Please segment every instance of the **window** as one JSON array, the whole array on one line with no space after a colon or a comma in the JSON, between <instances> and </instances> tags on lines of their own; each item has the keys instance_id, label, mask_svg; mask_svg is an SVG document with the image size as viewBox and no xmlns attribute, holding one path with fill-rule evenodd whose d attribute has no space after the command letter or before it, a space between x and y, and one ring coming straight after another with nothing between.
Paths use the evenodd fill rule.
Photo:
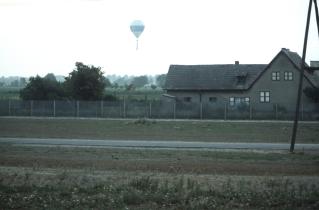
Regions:
<instances>
[{"instance_id":1,"label":"window","mask_svg":"<svg viewBox=\"0 0 319 210\"><path fill-rule=\"evenodd\" d=\"M229 100L229 102L230 106L234 106L235 104L235 102L234 97L230 97Z\"/></svg>"},{"instance_id":2,"label":"window","mask_svg":"<svg viewBox=\"0 0 319 210\"><path fill-rule=\"evenodd\" d=\"M237 85L244 85L247 77L247 73L246 75L238 75L237 78Z\"/></svg>"},{"instance_id":3,"label":"window","mask_svg":"<svg viewBox=\"0 0 319 210\"><path fill-rule=\"evenodd\" d=\"M280 79L280 72L272 72L272 80L275 81L279 81Z\"/></svg>"},{"instance_id":4,"label":"window","mask_svg":"<svg viewBox=\"0 0 319 210\"><path fill-rule=\"evenodd\" d=\"M284 80L287 81L292 81L293 79L293 72L284 72Z\"/></svg>"},{"instance_id":5,"label":"window","mask_svg":"<svg viewBox=\"0 0 319 210\"><path fill-rule=\"evenodd\" d=\"M209 97L209 102L214 103L216 103L217 102L217 98L215 97Z\"/></svg>"},{"instance_id":6,"label":"window","mask_svg":"<svg viewBox=\"0 0 319 210\"><path fill-rule=\"evenodd\" d=\"M270 101L270 92L268 91L264 91L260 92L260 102L263 103L269 103Z\"/></svg>"},{"instance_id":7,"label":"window","mask_svg":"<svg viewBox=\"0 0 319 210\"><path fill-rule=\"evenodd\" d=\"M251 104L250 103L250 98L248 97L231 97L230 96L229 101L230 106L235 106L236 104L236 106L244 104L247 105Z\"/></svg>"},{"instance_id":8,"label":"window","mask_svg":"<svg viewBox=\"0 0 319 210\"><path fill-rule=\"evenodd\" d=\"M191 102L191 99L193 98L189 97L185 97L183 98L184 102Z\"/></svg>"},{"instance_id":9,"label":"window","mask_svg":"<svg viewBox=\"0 0 319 210\"><path fill-rule=\"evenodd\" d=\"M245 101L243 102L247 105L251 104L250 103L250 98L249 97L245 97L244 99Z\"/></svg>"}]
</instances>

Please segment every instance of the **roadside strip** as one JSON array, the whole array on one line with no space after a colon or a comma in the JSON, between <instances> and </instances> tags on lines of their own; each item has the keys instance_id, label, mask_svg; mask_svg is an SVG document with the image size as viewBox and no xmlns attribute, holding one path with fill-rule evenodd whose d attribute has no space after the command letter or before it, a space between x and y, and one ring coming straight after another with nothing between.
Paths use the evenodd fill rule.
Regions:
<instances>
[{"instance_id":1,"label":"roadside strip","mask_svg":"<svg viewBox=\"0 0 319 210\"><path fill-rule=\"evenodd\" d=\"M184 149L237 149L268 150L289 150L290 143L235 143L213 142L206 142L184 141L169 141L165 140L161 141L143 140L100 140L78 139L68 139L46 138L12 138L0 137L0 144L21 145L54 146L71 146L78 147L76 146L87 147L109 147L142 148L151 148ZM295 147L298 150L310 150L314 151L319 150L319 144L296 144Z\"/></svg>"}]
</instances>

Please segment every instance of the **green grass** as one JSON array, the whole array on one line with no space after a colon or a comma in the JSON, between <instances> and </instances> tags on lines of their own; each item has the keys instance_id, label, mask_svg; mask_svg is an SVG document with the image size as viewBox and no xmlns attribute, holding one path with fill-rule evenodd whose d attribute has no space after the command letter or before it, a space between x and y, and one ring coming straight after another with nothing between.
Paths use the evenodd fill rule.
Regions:
<instances>
[{"instance_id":1,"label":"green grass","mask_svg":"<svg viewBox=\"0 0 319 210\"><path fill-rule=\"evenodd\" d=\"M5 137L23 137L46 138L68 138L91 139L117 139L140 140L170 140L193 141L222 142L264 142L287 143L290 141L292 123L274 122L234 122L230 121L226 122L200 121L166 121L144 120L128 120L84 119L66 119L52 118L48 119L42 118L35 119L27 118L0 118L0 126L1 124L0 136ZM298 130L297 143L319 143L319 128L318 123L301 123Z\"/></svg>"}]
</instances>

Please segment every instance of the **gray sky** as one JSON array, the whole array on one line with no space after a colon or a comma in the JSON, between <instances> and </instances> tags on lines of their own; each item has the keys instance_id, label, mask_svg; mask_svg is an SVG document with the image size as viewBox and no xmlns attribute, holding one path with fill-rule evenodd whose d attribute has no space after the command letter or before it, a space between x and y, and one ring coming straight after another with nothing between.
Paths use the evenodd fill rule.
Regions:
<instances>
[{"instance_id":1,"label":"gray sky","mask_svg":"<svg viewBox=\"0 0 319 210\"><path fill-rule=\"evenodd\" d=\"M66 75L74 69L75 62L79 61L97 66L101 66L105 74L136 75L167 73L170 64L228 64L238 60L243 63L267 64L284 47L297 52L301 55L305 28L308 1L303 0L157 0L0 0L0 76L43 76L48 73L53 73L57 75ZM319 60L319 44L313 11L307 55L307 60ZM136 51L136 40L129 27L130 23L137 18L145 23L145 29L139 40L139 50Z\"/></svg>"}]
</instances>

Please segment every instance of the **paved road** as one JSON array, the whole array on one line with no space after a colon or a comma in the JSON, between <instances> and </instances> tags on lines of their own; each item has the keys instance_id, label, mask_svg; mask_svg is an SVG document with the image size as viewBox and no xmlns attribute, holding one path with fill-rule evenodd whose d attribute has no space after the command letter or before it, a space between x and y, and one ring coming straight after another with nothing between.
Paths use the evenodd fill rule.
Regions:
<instances>
[{"instance_id":1,"label":"paved road","mask_svg":"<svg viewBox=\"0 0 319 210\"><path fill-rule=\"evenodd\" d=\"M26 145L49 146L71 146L94 147L113 147L136 148L156 148L179 149L241 149L264 150L288 150L290 145L291 144L285 143L228 143L206 142L164 141L156 141L134 140L94 140L72 139L57 139L23 138L10 138L0 137L0 144ZM319 144L296 144L295 147L296 150L319 150Z\"/></svg>"}]
</instances>

